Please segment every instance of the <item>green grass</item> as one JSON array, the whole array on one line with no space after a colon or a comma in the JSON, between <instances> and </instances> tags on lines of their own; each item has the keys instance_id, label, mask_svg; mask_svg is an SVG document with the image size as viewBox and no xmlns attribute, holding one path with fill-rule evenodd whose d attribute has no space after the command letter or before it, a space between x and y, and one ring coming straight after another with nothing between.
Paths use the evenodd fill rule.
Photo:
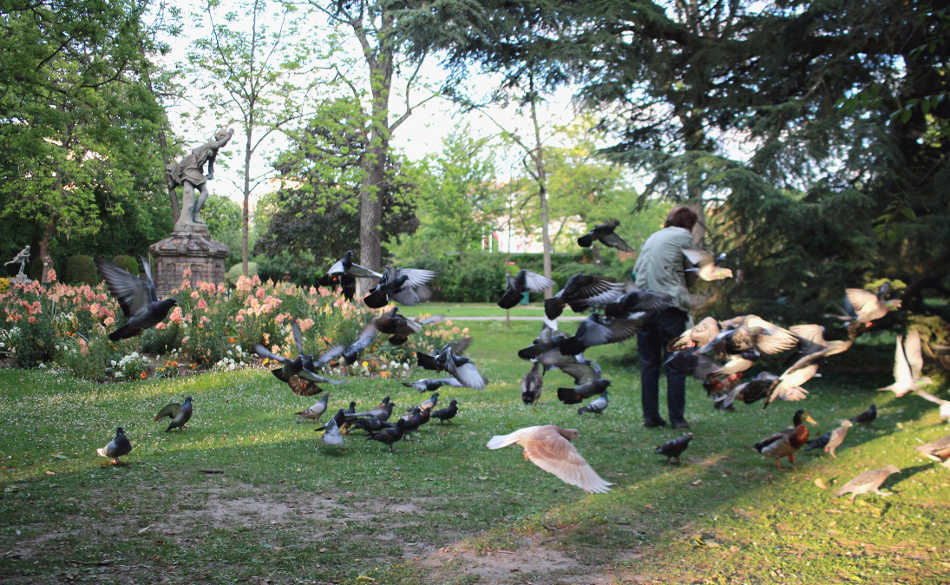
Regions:
<instances>
[{"instance_id":1,"label":"green grass","mask_svg":"<svg viewBox=\"0 0 950 585\"><path fill-rule=\"evenodd\" d=\"M448 318L473 317L493 317L502 319L506 317L506 311L493 303L427 303L414 306L400 307L399 312L410 316L442 314ZM517 305L507 312L513 317L536 317L540 318L544 316L544 307L542 302L535 302L524 305Z\"/></svg>"},{"instance_id":2,"label":"green grass","mask_svg":"<svg viewBox=\"0 0 950 585\"><path fill-rule=\"evenodd\" d=\"M294 424L293 413L314 401L291 393L265 370L205 374L191 378L98 385L42 371L0 370L0 583L432 583L941 583L950 572L946 551L950 542L950 471L919 457L912 446L947 434L930 402L873 391L887 382L891 351L887 338L869 338L824 368L824 377L809 384L811 395L804 403L740 406L732 413L713 411L699 384L690 381L686 414L696 435L680 466L669 466L652 449L681 432L643 429L633 342L589 350L612 381L610 406L602 417L580 416L554 398L556 387L569 381L561 372L548 373L542 402L533 409L520 403L519 379L529 367L513 354L537 335L538 322L465 322L475 340L469 352L491 383L486 390L446 389L441 399L458 398L461 411L453 424L428 423L413 440L396 443L395 453L354 433L340 452L322 449L312 424ZM492 452L483 447L491 435L546 422L579 428L578 449L614 488L609 494L587 495L524 461L518 446ZM796 407L805 406L825 431L874 402L881 413L873 426L852 428L836 459L802 451L793 470L781 471L750 448L758 438L788 425ZM391 394L399 412L424 397L392 379L353 379L331 390L330 408L375 405L384 394ZM903 469L884 484L892 497L860 496L854 505L830 492L859 472L891 463ZM192 394L196 414L184 432L162 433L166 423L150 420L162 404ZM135 446L125 466L113 467L94 454L121 424Z\"/></svg>"}]
</instances>

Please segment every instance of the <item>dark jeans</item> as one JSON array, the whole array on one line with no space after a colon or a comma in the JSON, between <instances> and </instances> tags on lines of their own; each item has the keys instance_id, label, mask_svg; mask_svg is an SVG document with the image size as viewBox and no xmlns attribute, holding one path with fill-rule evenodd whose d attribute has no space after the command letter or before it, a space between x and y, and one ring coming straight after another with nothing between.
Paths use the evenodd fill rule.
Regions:
<instances>
[{"instance_id":1,"label":"dark jeans","mask_svg":"<svg viewBox=\"0 0 950 585\"><path fill-rule=\"evenodd\" d=\"M641 361L641 394L644 422L661 422L658 400L660 368L663 360L667 356L666 345L684 331L688 317L687 313L678 309L670 308L657 315L642 329L637 333L638 351ZM670 422L674 424L684 422L685 398L685 377L682 373L666 367L667 381L667 403Z\"/></svg>"}]
</instances>

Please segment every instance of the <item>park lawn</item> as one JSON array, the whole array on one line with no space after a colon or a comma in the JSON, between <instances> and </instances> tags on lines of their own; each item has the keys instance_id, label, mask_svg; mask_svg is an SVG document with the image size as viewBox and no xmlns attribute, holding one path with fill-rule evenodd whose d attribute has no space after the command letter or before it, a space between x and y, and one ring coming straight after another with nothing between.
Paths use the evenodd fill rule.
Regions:
<instances>
[{"instance_id":1,"label":"park lawn","mask_svg":"<svg viewBox=\"0 0 950 585\"><path fill-rule=\"evenodd\" d=\"M399 312L409 316L436 315L443 315L449 319L469 317L489 317L501 319L506 318L506 310L500 308L494 303L463 303L434 302L411 306L399 306ZM543 302L533 302L524 305L520 304L507 311L512 317L533 317L540 318L544 316L544 307ZM574 316L572 313L565 316Z\"/></svg>"},{"instance_id":2,"label":"park lawn","mask_svg":"<svg viewBox=\"0 0 950 585\"><path fill-rule=\"evenodd\" d=\"M823 369L825 376L808 384L812 394L802 403L737 405L735 412L713 411L699 383L689 382L687 415L696 436L679 466L667 465L653 447L682 433L671 429L643 429L633 359L635 342L590 349L611 382L609 409L601 416L580 415L555 399L555 388L570 379L558 371L547 373L542 402L534 408L521 404L519 382L529 366L514 355L537 334L538 322L463 322L475 340L468 352L491 382L485 390L443 389L440 403L457 397L461 411L452 423L429 422L412 440L396 443L394 452L353 432L339 452L322 449L312 424L294 424L293 414L315 400L295 395L264 369L211 373L184 378L98 385L44 371L0 370L0 518L0 583L383 583L387 584L508 583L582 584L599 583L944 583L950 573L950 471L918 456L913 446L947 434L930 402L873 391L889 378L892 338L869 336ZM493 452L483 447L491 435L547 422L580 429L577 448L600 474L615 485L608 494L587 495L524 461L517 445ZM818 452L800 452L793 470L779 470L750 447L758 438L789 425L794 410L804 405L820 424L815 435L864 410L873 401L880 415L872 425L852 428L836 460ZM387 393L399 405L393 415L426 397L389 378L353 379L331 389L331 410L355 400L358 408L374 406ZM854 505L830 492L861 471L893 463L903 470L884 484L893 496L859 496ZM162 404L193 395L196 413L184 432L163 433L166 423L150 420ZM94 454L122 424L135 448L116 468ZM417 368L409 379L431 375Z\"/></svg>"}]
</instances>

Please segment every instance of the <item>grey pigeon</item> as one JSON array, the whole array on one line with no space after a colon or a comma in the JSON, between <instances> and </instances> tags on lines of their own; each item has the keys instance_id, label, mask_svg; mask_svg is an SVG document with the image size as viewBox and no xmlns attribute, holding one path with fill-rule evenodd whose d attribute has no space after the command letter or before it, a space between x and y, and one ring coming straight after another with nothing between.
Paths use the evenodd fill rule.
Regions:
<instances>
[{"instance_id":1,"label":"grey pigeon","mask_svg":"<svg viewBox=\"0 0 950 585\"><path fill-rule=\"evenodd\" d=\"M590 347L619 342L630 338L640 330L646 322L648 313L644 312L639 312L624 318L615 318L603 316L597 313L592 314L578 324L577 330L573 336L563 340L559 346L561 353L568 355L574 355L582 353Z\"/></svg>"},{"instance_id":2,"label":"grey pigeon","mask_svg":"<svg viewBox=\"0 0 950 585\"><path fill-rule=\"evenodd\" d=\"M342 447L344 442L336 418L332 418L327 423L324 434L320 437L323 444L332 447Z\"/></svg>"},{"instance_id":3,"label":"grey pigeon","mask_svg":"<svg viewBox=\"0 0 950 585\"><path fill-rule=\"evenodd\" d=\"M484 389L487 381L478 370L476 364L468 358L457 354L453 349L453 343L448 343L435 356L416 351L418 365L426 369L438 371L446 371L461 383L462 387L477 389Z\"/></svg>"},{"instance_id":4,"label":"grey pigeon","mask_svg":"<svg viewBox=\"0 0 950 585\"><path fill-rule=\"evenodd\" d=\"M531 369L526 373L521 382L521 396L524 403L529 404L535 403L539 400L543 386L543 375L540 369L540 362L535 361Z\"/></svg>"},{"instance_id":5,"label":"grey pigeon","mask_svg":"<svg viewBox=\"0 0 950 585\"><path fill-rule=\"evenodd\" d=\"M328 405L329 391L320 397L316 403L304 410L295 413L298 417L297 422L299 423L305 420L310 420L317 422L326 410Z\"/></svg>"},{"instance_id":6,"label":"grey pigeon","mask_svg":"<svg viewBox=\"0 0 950 585\"><path fill-rule=\"evenodd\" d=\"M605 389L599 396L584 406L577 409L578 415L588 412L600 415L608 406L608 391Z\"/></svg>"},{"instance_id":7,"label":"grey pigeon","mask_svg":"<svg viewBox=\"0 0 950 585\"><path fill-rule=\"evenodd\" d=\"M164 320L177 301L173 297L158 301L149 265L144 258L140 258L144 271L144 278L136 277L124 269L101 258L96 258L95 262L111 294L117 301L127 320L120 328L109 334L109 339L115 341L135 336Z\"/></svg>"},{"instance_id":8,"label":"grey pigeon","mask_svg":"<svg viewBox=\"0 0 950 585\"><path fill-rule=\"evenodd\" d=\"M432 392L443 386L462 387L461 383L453 377L446 377L437 379L429 378L425 378L410 382L403 382L402 385L415 389L419 392Z\"/></svg>"},{"instance_id":9,"label":"grey pigeon","mask_svg":"<svg viewBox=\"0 0 950 585\"><path fill-rule=\"evenodd\" d=\"M118 458L121 456L129 453L132 448L131 444L125 434L123 427L118 427L114 438L104 447L96 449L99 456L110 458L113 465L120 465Z\"/></svg>"},{"instance_id":10,"label":"grey pigeon","mask_svg":"<svg viewBox=\"0 0 950 585\"><path fill-rule=\"evenodd\" d=\"M336 262L317 282L324 286L334 287L339 285L345 298L352 302L356 289L355 278L381 278L381 274L361 265L354 263L352 259L353 254L353 250L347 250L341 259Z\"/></svg>"},{"instance_id":11,"label":"grey pigeon","mask_svg":"<svg viewBox=\"0 0 950 585\"><path fill-rule=\"evenodd\" d=\"M497 303L501 308L510 309L519 303L524 292L540 292L555 285L554 281L544 276L534 272L523 269L515 276L506 275L506 291Z\"/></svg>"},{"instance_id":12,"label":"grey pigeon","mask_svg":"<svg viewBox=\"0 0 950 585\"><path fill-rule=\"evenodd\" d=\"M607 246L612 247L625 252L634 252L635 250L621 237L615 233L615 230L620 224L619 220L613 219L600 224L595 227L588 233L579 237L577 240L579 246L584 247L591 247L594 241L598 241Z\"/></svg>"},{"instance_id":13,"label":"grey pigeon","mask_svg":"<svg viewBox=\"0 0 950 585\"><path fill-rule=\"evenodd\" d=\"M562 289L553 296L545 300L545 314L548 319L553 320L560 316L565 305L570 306L573 312L581 312L593 307L606 305L610 303L617 302L624 293L624 287L622 283L612 281L600 276L578 273L570 277Z\"/></svg>"},{"instance_id":14,"label":"grey pigeon","mask_svg":"<svg viewBox=\"0 0 950 585\"><path fill-rule=\"evenodd\" d=\"M386 305L391 299L401 304L411 306L429 300L431 293L426 284L434 278L436 273L430 270L424 269L387 267L382 274L379 283L363 300L366 305L372 308L380 308Z\"/></svg>"},{"instance_id":15,"label":"grey pigeon","mask_svg":"<svg viewBox=\"0 0 950 585\"><path fill-rule=\"evenodd\" d=\"M674 459L677 464L680 463L680 456L685 450L694 436L691 432L665 443L656 448L655 453L667 456L667 463L672 463Z\"/></svg>"},{"instance_id":16,"label":"grey pigeon","mask_svg":"<svg viewBox=\"0 0 950 585\"><path fill-rule=\"evenodd\" d=\"M840 496L851 492L851 502L853 503L856 495L870 493L872 492L881 496L887 496L891 493L881 491L879 488L887 478L892 474L901 472L899 468L893 465L889 465L883 468L865 471L838 489L834 492L835 496Z\"/></svg>"},{"instance_id":17,"label":"grey pigeon","mask_svg":"<svg viewBox=\"0 0 950 585\"><path fill-rule=\"evenodd\" d=\"M152 420L157 421L167 416L172 419L165 431L165 433L175 428L183 429L184 425L189 421L193 413L192 396L187 396L183 403L172 402L161 408Z\"/></svg>"}]
</instances>

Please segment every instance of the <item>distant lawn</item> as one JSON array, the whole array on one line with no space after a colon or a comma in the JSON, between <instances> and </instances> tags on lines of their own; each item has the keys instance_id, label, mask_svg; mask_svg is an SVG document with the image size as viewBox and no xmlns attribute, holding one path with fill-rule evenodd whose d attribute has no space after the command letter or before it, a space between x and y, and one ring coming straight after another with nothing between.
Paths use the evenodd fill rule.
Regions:
<instances>
[{"instance_id":1,"label":"distant lawn","mask_svg":"<svg viewBox=\"0 0 950 585\"><path fill-rule=\"evenodd\" d=\"M950 568L950 471L918 456L912 446L944 436L950 428L937 424L936 408L914 396L898 398L873 390L887 383L892 351L885 338L869 338L824 368L824 376L808 385L811 395L802 403L738 405L735 412L714 411L698 382L689 383L687 415L696 436L679 466L667 465L653 447L682 433L642 428L633 342L588 351L612 381L609 407L603 416L581 416L555 399L556 386L569 382L564 373L548 372L541 404L529 408L520 403L519 381L529 365L513 355L538 333L538 322L466 322L475 340L469 353L491 382L485 391L451 388L441 392L441 403L457 397L461 410L454 423L429 422L412 440L396 443L395 454L353 432L340 452L322 449L312 424L295 424L293 414L315 401L292 393L265 370L213 373L182 379L97 385L42 371L0 370L0 583L202 583L484 584L733 583L946 583ZM609 494L587 496L525 461L516 445L493 453L483 446L491 435L546 422L579 428L578 449L614 488ZM865 409L873 401L881 413L874 425L853 428L834 460L820 452L800 452L793 470L781 471L750 448L758 438L789 425L794 409L805 406L820 424L816 435ZM425 397L391 379L354 379L330 390L333 410L355 400L359 408L373 406L387 393L398 405L394 415ZM885 483L892 497L860 496L854 505L830 492L859 472L891 463L903 470ZM192 394L196 413L184 432L162 433L166 423L150 420L159 406ZM134 446L125 466L111 467L94 453L123 424ZM409 380L428 375L417 369Z\"/></svg>"},{"instance_id":2,"label":"distant lawn","mask_svg":"<svg viewBox=\"0 0 950 585\"><path fill-rule=\"evenodd\" d=\"M450 318L465 317L492 317L505 318L507 311L512 316L544 317L544 307L542 302L535 302L524 305L517 305L508 311L501 308L495 303L452 303L432 302L408 307L400 306L399 311L407 315L414 316L422 314L441 314Z\"/></svg>"}]
</instances>

